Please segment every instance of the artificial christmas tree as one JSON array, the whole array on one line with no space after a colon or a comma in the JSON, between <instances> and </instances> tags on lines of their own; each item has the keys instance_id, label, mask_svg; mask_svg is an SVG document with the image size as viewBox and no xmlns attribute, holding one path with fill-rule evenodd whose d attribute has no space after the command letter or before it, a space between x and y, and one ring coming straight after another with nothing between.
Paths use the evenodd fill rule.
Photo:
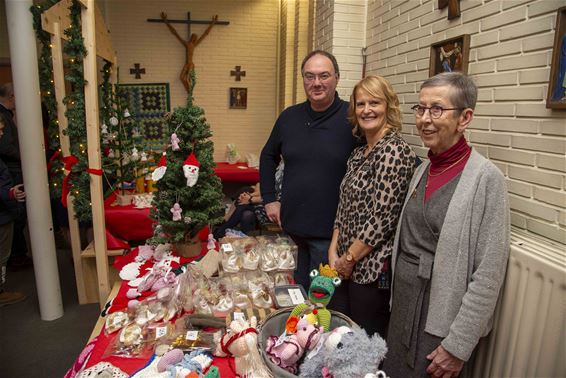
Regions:
<instances>
[{"instance_id":1,"label":"artificial christmas tree","mask_svg":"<svg viewBox=\"0 0 566 378\"><path fill-rule=\"evenodd\" d=\"M188 96L186 107L177 107L166 120L168 129L170 135L175 134L172 139L173 143L166 147L166 169L164 175L157 183L158 192L154 197L153 203L154 207L151 211L151 217L157 221L153 238L149 239L151 244L171 242L177 243L177 249L181 254L184 247L180 244L193 244L200 252L200 243L193 241L198 232L206 226L222 222L222 186L219 178L214 175L213 142L209 139L212 135L204 114L204 110L193 104L192 89ZM192 186L188 185L187 169L189 165L194 168L190 172ZM193 70L192 75L193 90L196 83L195 75ZM191 165L186 163L189 156ZM196 162L198 169L194 170Z\"/></svg>"}]
</instances>

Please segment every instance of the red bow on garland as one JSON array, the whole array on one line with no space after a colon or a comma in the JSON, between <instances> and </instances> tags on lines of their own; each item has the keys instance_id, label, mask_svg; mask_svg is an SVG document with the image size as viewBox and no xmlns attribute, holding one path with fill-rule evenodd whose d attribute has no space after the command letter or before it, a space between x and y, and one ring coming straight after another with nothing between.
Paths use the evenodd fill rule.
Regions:
<instances>
[{"instance_id":1,"label":"red bow on garland","mask_svg":"<svg viewBox=\"0 0 566 378\"><path fill-rule=\"evenodd\" d=\"M67 208L67 197L70 191L69 185L69 181L71 174L77 172L72 172L72 167L78 163L78 158L73 155L69 155L71 156L63 157L64 169L70 172L65 176L63 181L62 194L61 201L64 207ZM86 172L100 176L102 176L102 169L98 169L86 168Z\"/></svg>"}]
</instances>

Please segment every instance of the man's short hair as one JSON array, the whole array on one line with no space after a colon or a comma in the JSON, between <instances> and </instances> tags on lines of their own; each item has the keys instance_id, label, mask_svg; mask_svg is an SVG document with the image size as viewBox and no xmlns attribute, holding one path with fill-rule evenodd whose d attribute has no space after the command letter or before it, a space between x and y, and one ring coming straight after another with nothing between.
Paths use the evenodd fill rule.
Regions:
<instances>
[{"instance_id":1,"label":"man's short hair","mask_svg":"<svg viewBox=\"0 0 566 378\"><path fill-rule=\"evenodd\" d=\"M0 97L6 98L11 96L14 94L12 82L8 82L1 85L0 86Z\"/></svg>"},{"instance_id":2,"label":"man's short hair","mask_svg":"<svg viewBox=\"0 0 566 378\"><path fill-rule=\"evenodd\" d=\"M459 72L445 72L436 75L424 81L421 86L420 89L431 87L435 87L448 86L454 89L451 93L449 99L453 106L459 108L468 108L475 109L477 98L477 94L478 90L476 85L472 79L468 76Z\"/></svg>"},{"instance_id":3,"label":"man's short hair","mask_svg":"<svg viewBox=\"0 0 566 378\"><path fill-rule=\"evenodd\" d=\"M304 67L307 61L311 58L316 55L321 55L327 57L332 63L335 73L338 78L340 77L339 67L336 59L335 56L328 52L321 50L315 50L311 52L303 59L301 66L301 74L304 74Z\"/></svg>"}]
</instances>

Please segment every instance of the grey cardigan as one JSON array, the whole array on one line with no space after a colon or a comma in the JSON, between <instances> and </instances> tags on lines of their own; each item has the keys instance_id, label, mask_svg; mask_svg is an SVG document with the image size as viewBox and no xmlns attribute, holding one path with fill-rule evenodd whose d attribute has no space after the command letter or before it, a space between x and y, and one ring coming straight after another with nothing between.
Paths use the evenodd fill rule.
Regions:
<instances>
[{"instance_id":1,"label":"grey cardigan","mask_svg":"<svg viewBox=\"0 0 566 378\"><path fill-rule=\"evenodd\" d=\"M480 338L488 334L492 327L494 311L500 290L504 280L509 252L510 219L507 192L504 177L496 166L473 149L466 164L449 205L439 238L432 269L430 300L425 328L426 332L443 338L442 345L450 353L464 361L468 360ZM419 166L413 175L400 219L403 217L405 206L422 177L428 169L429 162L425 161ZM397 261L401 220L395 234L392 262ZM396 263L392 263L393 276Z\"/></svg>"}]
</instances>

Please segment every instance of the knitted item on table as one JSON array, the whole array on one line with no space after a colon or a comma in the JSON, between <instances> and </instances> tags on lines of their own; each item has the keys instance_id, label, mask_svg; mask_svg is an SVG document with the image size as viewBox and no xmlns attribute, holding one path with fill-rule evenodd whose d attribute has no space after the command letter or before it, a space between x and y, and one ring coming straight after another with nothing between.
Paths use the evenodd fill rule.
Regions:
<instances>
[{"instance_id":1,"label":"knitted item on table","mask_svg":"<svg viewBox=\"0 0 566 378\"><path fill-rule=\"evenodd\" d=\"M130 376L120 369L113 365L108 362L99 362L99 363L81 372L78 376L78 378L93 378L101 376L101 374L109 374L113 378L127 378Z\"/></svg>"},{"instance_id":2,"label":"knitted item on table","mask_svg":"<svg viewBox=\"0 0 566 378\"><path fill-rule=\"evenodd\" d=\"M157 364L157 371L161 373L167 370L169 366L179 363L183 360L184 355L182 350L178 349L173 349L164 354L159 360Z\"/></svg>"},{"instance_id":3,"label":"knitted item on table","mask_svg":"<svg viewBox=\"0 0 566 378\"><path fill-rule=\"evenodd\" d=\"M91 342L86 345L79 355L71 368L67 372L63 378L75 378L79 372L81 372L88 361L98 339L97 335Z\"/></svg>"},{"instance_id":4,"label":"knitted item on table","mask_svg":"<svg viewBox=\"0 0 566 378\"><path fill-rule=\"evenodd\" d=\"M220 373L217 366L212 365L204 376L204 378L220 378Z\"/></svg>"}]
</instances>

